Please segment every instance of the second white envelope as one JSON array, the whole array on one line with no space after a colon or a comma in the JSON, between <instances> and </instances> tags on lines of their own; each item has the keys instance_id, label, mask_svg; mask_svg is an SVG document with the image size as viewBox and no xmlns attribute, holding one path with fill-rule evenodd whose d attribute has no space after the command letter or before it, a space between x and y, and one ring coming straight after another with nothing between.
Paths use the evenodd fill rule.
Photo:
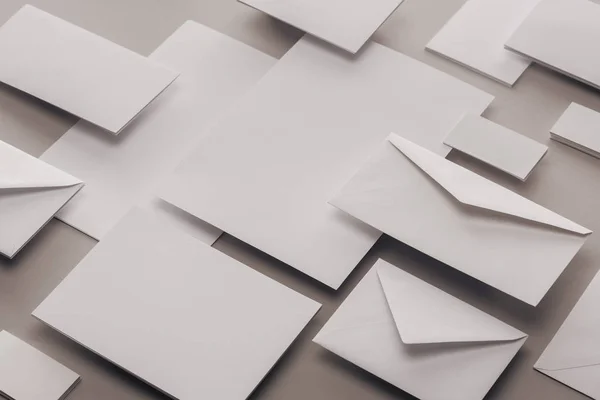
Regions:
<instances>
[{"instance_id":1,"label":"second white envelope","mask_svg":"<svg viewBox=\"0 0 600 400\"><path fill-rule=\"evenodd\" d=\"M373 157L330 202L335 206L364 222L406 244L479 280L531 305L537 305L582 246L591 231L553 212L439 156L397 135L390 135Z\"/></svg>"}]
</instances>

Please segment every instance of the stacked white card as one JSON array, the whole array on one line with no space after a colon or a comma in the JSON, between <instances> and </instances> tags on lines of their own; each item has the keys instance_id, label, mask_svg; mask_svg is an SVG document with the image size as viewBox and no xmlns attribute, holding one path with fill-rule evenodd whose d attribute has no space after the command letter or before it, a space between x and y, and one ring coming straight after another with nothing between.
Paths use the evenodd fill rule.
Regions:
<instances>
[{"instance_id":1,"label":"stacked white card","mask_svg":"<svg viewBox=\"0 0 600 400\"><path fill-rule=\"evenodd\" d=\"M600 113L576 103L571 104L552 128L550 132L552 139L574 148L597 158L600 158Z\"/></svg>"}]
</instances>

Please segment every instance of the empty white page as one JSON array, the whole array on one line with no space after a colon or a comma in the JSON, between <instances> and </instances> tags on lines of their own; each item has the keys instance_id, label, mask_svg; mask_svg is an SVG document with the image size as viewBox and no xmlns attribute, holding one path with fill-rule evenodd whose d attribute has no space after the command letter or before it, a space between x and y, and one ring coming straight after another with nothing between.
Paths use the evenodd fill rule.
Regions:
<instances>
[{"instance_id":1,"label":"empty white page","mask_svg":"<svg viewBox=\"0 0 600 400\"><path fill-rule=\"evenodd\" d=\"M114 134L118 133L168 86L176 79L178 73L125 48L32 6L26 5L0 28L0 52L2 59L0 66L0 81L38 98L77 116Z\"/></svg>"},{"instance_id":2,"label":"empty white page","mask_svg":"<svg viewBox=\"0 0 600 400\"><path fill-rule=\"evenodd\" d=\"M558 141L594 156L600 158L600 113L596 111L575 103L571 104L556 123L551 129L551 138Z\"/></svg>"}]
</instances>

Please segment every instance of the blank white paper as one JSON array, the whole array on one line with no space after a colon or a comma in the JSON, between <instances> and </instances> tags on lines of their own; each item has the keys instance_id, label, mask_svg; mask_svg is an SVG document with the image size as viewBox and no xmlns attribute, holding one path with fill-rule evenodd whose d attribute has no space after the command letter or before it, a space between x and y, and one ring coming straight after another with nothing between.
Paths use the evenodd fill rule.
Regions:
<instances>
[{"instance_id":1,"label":"blank white paper","mask_svg":"<svg viewBox=\"0 0 600 400\"><path fill-rule=\"evenodd\" d=\"M181 71L181 75L174 84L117 138L103 134L99 129L84 121L79 122L42 155L41 159L86 180L87 186L57 217L66 223L99 240L136 204L165 216L194 234L198 238L207 243L213 243L222 232L200 221L185 221L191 218L168 208L152 195L157 183L177 165L204 134L206 127L240 96L252 86L269 70L276 60L269 56L244 44L197 23L188 21L161 45L149 58Z\"/></svg>"},{"instance_id":2,"label":"blank white paper","mask_svg":"<svg viewBox=\"0 0 600 400\"><path fill-rule=\"evenodd\" d=\"M450 133L443 142L452 148L474 157L523 181L527 179L535 167L541 160L548 150L546 146L518 133L479 116L473 115L466 115Z\"/></svg>"},{"instance_id":3,"label":"blank white paper","mask_svg":"<svg viewBox=\"0 0 600 400\"><path fill-rule=\"evenodd\" d=\"M552 128L550 132L552 139L584 152L595 157L600 158L600 113L596 111L580 105L576 103L571 104Z\"/></svg>"},{"instance_id":4,"label":"blank white paper","mask_svg":"<svg viewBox=\"0 0 600 400\"><path fill-rule=\"evenodd\" d=\"M241 400L248 397L320 308L319 304L270 279L143 211L134 209L97 245L33 313L34 316L68 337L177 400L217 399L222 400Z\"/></svg>"},{"instance_id":5,"label":"blank white paper","mask_svg":"<svg viewBox=\"0 0 600 400\"><path fill-rule=\"evenodd\" d=\"M114 134L118 133L178 77L178 72L165 68L158 63L27 4L0 28L0 52L2 59L0 66L0 81L75 115Z\"/></svg>"},{"instance_id":6,"label":"blank white paper","mask_svg":"<svg viewBox=\"0 0 600 400\"><path fill-rule=\"evenodd\" d=\"M542 0L534 9L506 43L506 48L520 54L528 57L536 62L546 66L600 90L600 53L595 45L600 42L600 5L588 0Z\"/></svg>"},{"instance_id":7,"label":"blank white paper","mask_svg":"<svg viewBox=\"0 0 600 400\"><path fill-rule=\"evenodd\" d=\"M505 49L504 45L506 41L527 16L540 0L468 0L463 6L446 24L427 45L427 49L456 62L501 83L512 86L524 72L530 64L530 60Z\"/></svg>"},{"instance_id":8,"label":"blank white paper","mask_svg":"<svg viewBox=\"0 0 600 400\"><path fill-rule=\"evenodd\" d=\"M59 363L18 338L3 330L0 334L0 397L6 396L12 400L62 400L72 391L80 379L79 375Z\"/></svg>"},{"instance_id":9,"label":"blank white paper","mask_svg":"<svg viewBox=\"0 0 600 400\"><path fill-rule=\"evenodd\" d=\"M321 39L352 53L356 53L404 0L239 0L239 1Z\"/></svg>"},{"instance_id":10,"label":"blank white paper","mask_svg":"<svg viewBox=\"0 0 600 400\"><path fill-rule=\"evenodd\" d=\"M445 156L450 150L441 140L466 112L482 113L493 99L491 95L413 59L375 43L368 43L359 57L353 58L312 37L304 36L242 100L211 128L211 132L166 181L159 191L160 197L333 288L338 288L379 237L381 233L327 205L327 200L369 154L374 147L393 130L405 132L416 141Z\"/></svg>"}]
</instances>

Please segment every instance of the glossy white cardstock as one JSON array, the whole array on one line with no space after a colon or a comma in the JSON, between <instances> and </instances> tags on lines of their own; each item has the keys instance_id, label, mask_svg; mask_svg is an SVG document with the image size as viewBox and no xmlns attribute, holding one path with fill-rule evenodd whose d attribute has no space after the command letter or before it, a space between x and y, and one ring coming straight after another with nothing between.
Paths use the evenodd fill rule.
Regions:
<instances>
[{"instance_id":1,"label":"glossy white cardstock","mask_svg":"<svg viewBox=\"0 0 600 400\"><path fill-rule=\"evenodd\" d=\"M270 279L141 210L134 209L98 244L33 313L35 317L87 348L177 400L215 399L226 400L243 400L250 394L275 364L320 308L319 304Z\"/></svg>"},{"instance_id":2,"label":"glossy white cardstock","mask_svg":"<svg viewBox=\"0 0 600 400\"><path fill-rule=\"evenodd\" d=\"M0 28L0 52L2 59L0 66L0 81L75 115L114 134L118 134L128 124L177 78L178 73L90 32L27 4Z\"/></svg>"},{"instance_id":3,"label":"glossy white cardstock","mask_svg":"<svg viewBox=\"0 0 600 400\"><path fill-rule=\"evenodd\" d=\"M463 6L446 24L427 45L427 49L508 86L512 86L530 65L530 60L505 49L504 45L506 41L527 16L540 0L468 0Z\"/></svg>"},{"instance_id":4,"label":"glossy white cardstock","mask_svg":"<svg viewBox=\"0 0 600 400\"><path fill-rule=\"evenodd\" d=\"M550 132L552 139L586 153L595 157L600 158L600 113L596 111L575 103L571 104L552 128Z\"/></svg>"},{"instance_id":5,"label":"glossy white cardstock","mask_svg":"<svg viewBox=\"0 0 600 400\"><path fill-rule=\"evenodd\" d=\"M476 115L466 115L444 140L445 144L455 149L471 156L511 175L523 181L527 179L535 167L546 154L548 147L514 131Z\"/></svg>"},{"instance_id":6,"label":"glossy white cardstock","mask_svg":"<svg viewBox=\"0 0 600 400\"><path fill-rule=\"evenodd\" d=\"M350 294L313 340L323 347L380 378L422 400L482 400L527 339L527 335L380 259Z\"/></svg>"},{"instance_id":7,"label":"glossy white cardstock","mask_svg":"<svg viewBox=\"0 0 600 400\"><path fill-rule=\"evenodd\" d=\"M188 21L169 37L149 58L182 72L180 77L131 125L118 138L106 135L98 128L84 121L79 122L42 155L42 160L81 177L88 185L57 217L66 223L99 240L135 205L139 204L152 211L163 214L181 227L187 226L190 233L207 243L213 243L222 232L195 218L171 209L153 196L156 185L164 176L173 170L204 134L206 127L239 97L260 79L275 63L275 59L244 44L192 21Z\"/></svg>"},{"instance_id":8,"label":"glossy white cardstock","mask_svg":"<svg viewBox=\"0 0 600 400\"><path fill-rule=\"evenodd\" d=\"M6 331L1 331L0 336L0 397L6 397L11 400L62 400L72 391L80 379L79 375L59 363Z\"/></svg>"},{"instance_id":9,"label":"glossy white cardstock","mask_svg":"<svg viewBox=\"0 0 600 400\"><path fill-rule=\"evenodd\" d=\"M331 287L338 288L379 237L379 232L345 215L327 204L327 200L392 129L410 132L410 137L445 156L450 149L442 143L443 138L465 112L482 113L493 99L491 95L406 56L372 42L367 45L359 57L353 58L314 38L304 36L242 100L211 128L211 132L167 180L158 193L165 200L280 260Z\"/></svg>"},{"instance_id":10,"label":"glossy white cardstock","mask_svg":"<svg viewBox=\"0 0 600 400\"><path fill-rule=\"evenodd\" d=\"M53 217L84 185L82 181L4 142L0 141L0 253L10 258L14 257Z\"/></svg>"},{"instance_id":11,"label":"glossy white cardstock","mask_svg":"<svg viewBox=\"0 0 600 400\"><path fill-rule=\"evenodd\" d=\"M404 0L238 0L241 2L308 33L352 53L356 53L368 40L374 33L400 5Z\"/></svg>"},{"instance_id":12,"label":"glossy white cardstock","mask_svg":"<svg viewBox=\"0 0 600 400\"><path fill-rule=\"evenodd\" d=\"M594 44L600 43L600 5L589 0L542 0L534 9L506 43L506 48L529 58L542 65L546 66L600 90L600 54Z\"/></svg>"},{"instance_id":13,"label":"glossy white cardstock","mask_svg":"<svg viewBox=\"0 0 600 400\"><path fill-rule=\"evenodd\" d=\"M374 155L330 202L343 211L408 245L454 268L533 306L536 306L582 246L591 231L537 204L435 154L397 135L391 135Z\"/></svg>"},{"instance_id":14,"label":"glossy white cardstock","mask_svg":"<svg viewBox=\"0 0 600 400\"><path fill-rule=\"evenodd\" d=\"M598 339L600 335L600 320L598 310L600 302L600 273L594 279L540 358L535 365L536 370L594 399L600 399L600 343Z\"/></svg>"}]
</instances>

